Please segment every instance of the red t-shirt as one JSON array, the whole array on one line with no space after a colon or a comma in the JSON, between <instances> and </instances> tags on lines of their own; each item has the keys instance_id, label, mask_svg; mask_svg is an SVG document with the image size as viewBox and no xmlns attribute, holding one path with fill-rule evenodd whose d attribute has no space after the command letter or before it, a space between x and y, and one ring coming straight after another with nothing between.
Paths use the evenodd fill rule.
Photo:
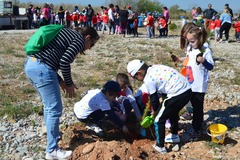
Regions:
<instances>
[{"instance_id":1,"label":"red t-shirt","mask_svg":"<svg viewBox=\"0 0 240 160\"><path fill-rule=\"evenodd\" d=\"M87 16L85 14L83 17L83 22L86 22L87 20Z\"/></svg>"},{"instance_id":2,"label":"red t-shirt","mask_svg":"<svg viewBox=\"0 0 240 160\"><path fill-rule=\"evenodd\" d=\"M71 21L72 19L71 15L69 13L68 15L67 13L66 18L67 21Z\"/></svg>"},{"instance_id":3,"label":"red t-shirt","mask_svg":"<svg viewBox=\"0 0 240 160\"><path fill-rule=\"evenodd\" d=\"M81 15L79 17L79 21L82 22L83 22L83 17L85 16Z\"/></svg>"},{"instance_id":4,"label":"red t-shirt","mask_svg":"<svg viewBox=\"0 0 240 160\"><path fill-rule=\"evenodd\" d=\"M162 28L166 28L166 20L163 18L159 18L159 22L158 20L159 26L160 24Z\"/></svg>"},{"instance_id":5,"label":"red t-shirt","mask_svg":"<svg viewBox=\"0 0 240 160\"><path fill-rule=\"evenodd\" d=\"M215 22L216 21L211 21L209 26L207 27L211 30L214 30L216 25Z\"/></svg>"},{"instance_id":6,"label":"red t-shirt","mask_svg":"<svg viewBox=\"0 0 240 160\"><path fill-rule=\"evenodd\" d=\"M233 23L233 27L234 27L236 32L240 32L240 21L236 22L234 25Z\"/></svg>"},{"instance_id":7,"label":"red t-shirt","mask_svg":"<svg viewBox=\"0 0 240 160\"><path fill-rule=\"evenodd\" d=\"M221 20L217 19L215 21L215 28L220 28L221 26Z\"/></svg>"},{"instance_id":8,"label":"red t-shirt","mask_svg":"<svg viewBox=\"0 0 240 160\"><path fill-rule=\"evenodd\" d=\"M154 18L152 16L148 16L147 18L148 22L147 26L151 26L151 28L154 24Z\"/></svg>"},{"instance_id":9,"label":"red t-shirt","mask_svg":"<svg viewBox=\"0 0 240 160\"><path fill-rule=\"evenodd\" d=\"M78 15L77 14L73 14L72 17L72 21L78 21Z\"/></svg>"},{"instance_id":10,"label":"red t-shirt","mask_svg":"<svg viewBox=\"0 0 240 160\"><path fill-rule=\"evenodd\" d=\"M93 24L97 24L97 17L95 16L92 17L92 22Z\"/></svg>"},{"instance_id":11,"label":"red t-shirt","mask_svg":"<svg viewBox=\"0 0 240 160\"><path fill-rule=\"evenodd\" d=\"M97 15L96 18L97 18L97 22L101 22L101 18L100 15Z\"/></svg>"},{"instance_id":12,"label":"red t-shirt","mask_svg":"<svg viewBox=\"0 0 240 160\"><path fill-rule=\"evenodd\" d=\"M134 21L134 28L138 28L138 20L137 17Z\"/></svg>"},{"instance_id":13,"label":"red t-shirt","mask_svg":"<svg viewBox=\"0 0 240 160\"><path fill-rule=\"evenodd\" d=\"M104 23L108 23L109 19L110 18L106 15L102 15L102 19Z\"/></svg>"}]
</instances>

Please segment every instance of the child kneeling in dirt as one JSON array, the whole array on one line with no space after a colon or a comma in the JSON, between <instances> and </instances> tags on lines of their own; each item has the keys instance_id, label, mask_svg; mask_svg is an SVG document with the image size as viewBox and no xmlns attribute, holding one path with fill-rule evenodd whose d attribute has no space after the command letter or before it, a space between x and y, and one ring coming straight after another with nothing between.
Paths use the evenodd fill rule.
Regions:
<instances>
[{"instance_id":1,"label":"child kneeling in dirt","mask_svg":"<svg viewBox=\"0 0 240 160\"><path fill-rule=\"evenodd\" d=\"M97 125L99 121L104 119L106 113L108 116L108 118L120 127L124 133L129 133L128 129L119 118L115 114L113 110L111 109L110 104L112 102L118 97L121 90L120 86L117 82L113 81L108 81L103 87L102 89L98 89L90 90L87 93L79 102L75 103L74 108L74 112L78 120L87 124L86 128L90 129L96 132L97 134L102 135L103 133L101 128Z\"/></svg>"}]
</instances>

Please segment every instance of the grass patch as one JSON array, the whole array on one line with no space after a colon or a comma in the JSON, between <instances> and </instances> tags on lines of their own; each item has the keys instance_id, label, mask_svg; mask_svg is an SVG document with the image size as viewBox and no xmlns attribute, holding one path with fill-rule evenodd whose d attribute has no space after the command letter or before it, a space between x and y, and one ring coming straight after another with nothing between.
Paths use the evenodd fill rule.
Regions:
<instances>
[{"instance_id":1,"label":"grass patch","mask_svg":"<svg viewBox=\"0 0 240 160\"><path fill-rule=\"evenodd\" d=\"M26 103L26 102L22 104L15 104L17 105L9 104L4 107L0 108L0 117L6 117L7 119L11 119L18 120L22 118L26 117L33 113L33 108L32 104Z\"/></svg>"}]
</instances>

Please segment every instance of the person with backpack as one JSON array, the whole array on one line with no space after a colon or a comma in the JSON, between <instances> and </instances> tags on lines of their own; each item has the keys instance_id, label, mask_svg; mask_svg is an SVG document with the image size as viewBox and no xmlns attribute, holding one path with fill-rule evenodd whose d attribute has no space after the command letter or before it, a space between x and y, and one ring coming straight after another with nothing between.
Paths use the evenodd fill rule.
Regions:
<instances>
[{"instance_id":1,"label":"person with backpack","mask_svg":"<svg viewBox=\"0 0 240 160\"><path fill-rule=\"evenodd\" d=\"M59 120L61 116L63 107L61 96L60 87L66 95L66 97L73 98L75 95L75 90L77 87L72 79L71 72L71 64L79 53L84 55L84 51L92 48L99 39L99 36L97 32L93 27L89 27L77 28L74 30L67 28L55 28L52 26L62 26L60 25L48 25L44 28L40 27L40 29L30 39L27 43L24 48L28 55L25 63L24 70L28 79L33 85L40 95L44 106L44 119L46 126L47 132L47 136L46 159L66 159L71 157L72 151L69 150L65 151L60 149L58 145L58 141L60 136L59 124ZM54 37L47 44L46 41L50 37ZM60 69L62 77L57 73ZM55 31L58 33L54 35ZM38 39L33 37L39 37ZM41 46L40 48L37 46Z\"/></svg>"},{"instance_id":2,"label":"person with backpack","mask_svg":"<svg viewBox=\"0 0 240 160\"><path fill-rule=\"evenodd\" d=\"M92 7L91 8L91 4L88 4L88 7L86 12L87 20L87 26L92 26L92 16L94 15L94 11Z\"/></svg>"}]
</instances>

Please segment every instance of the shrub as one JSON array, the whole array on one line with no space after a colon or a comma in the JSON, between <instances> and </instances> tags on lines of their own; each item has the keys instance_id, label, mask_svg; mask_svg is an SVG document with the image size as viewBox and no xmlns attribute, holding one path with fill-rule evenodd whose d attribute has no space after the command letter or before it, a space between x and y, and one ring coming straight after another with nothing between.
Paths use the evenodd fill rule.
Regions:
<instances>
[{"instance_id":1,"label":"shrub","mask_svg":"<svg viewBox=\"0 0 240 160\"><path fill-rule=\"evenodd\" d=\"M169 24L169 30L171 30L172 31L177 29L177 25L176 24L172 22L173 23Z\"/></svg>"}]
</instances>

